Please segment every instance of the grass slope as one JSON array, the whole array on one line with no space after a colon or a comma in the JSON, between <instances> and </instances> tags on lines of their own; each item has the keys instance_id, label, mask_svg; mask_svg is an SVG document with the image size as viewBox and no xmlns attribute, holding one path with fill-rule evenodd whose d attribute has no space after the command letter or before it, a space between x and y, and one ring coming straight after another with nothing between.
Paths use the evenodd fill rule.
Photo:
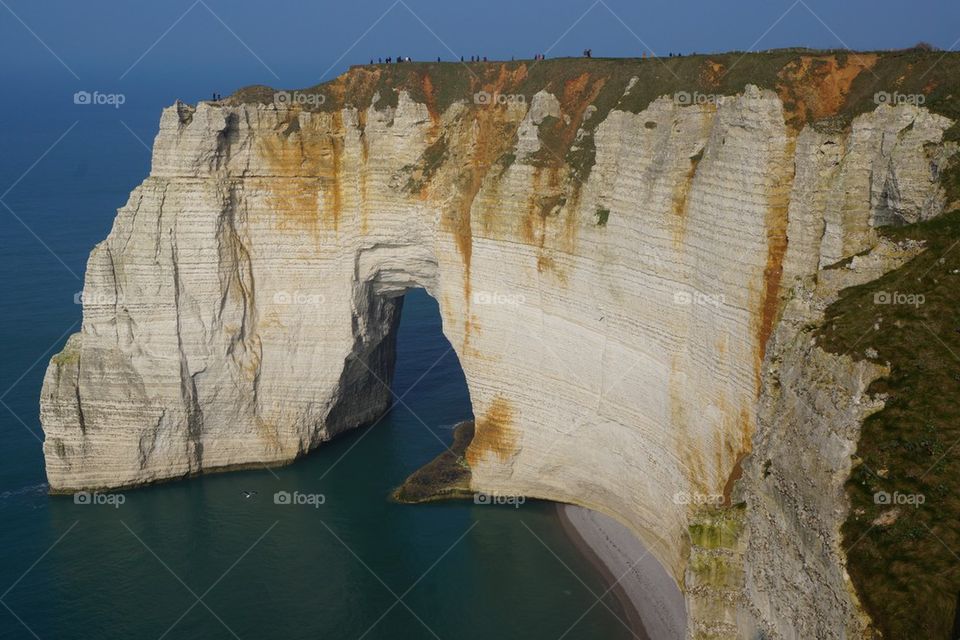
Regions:
<instances>
[{"instance_id":1,"label":"grass slope","mask_svg":"<svg viewBox=\"0 0 960 640\"><path fill-rule=\"evenodd\" d=\"M869 613L886 638L948 638L952 628L960 578L960 405L957 400L960 389L960 210L935 220L887 231L888 237L924 239L929 249L899 269L871 283L847 289L828 310L820 341L824 348L862 358L867 349L876 349L875 361L891 363L891 376L875 383L869 391L889 395L885 408L867 419L863 425L855 469L847 485L853 508L842 532L848 553L848 570ZM879 492L904 496L902 505L892 504L874 496ZM877 304L899 293L903 303Z\"/></svg>"}]
</instances>

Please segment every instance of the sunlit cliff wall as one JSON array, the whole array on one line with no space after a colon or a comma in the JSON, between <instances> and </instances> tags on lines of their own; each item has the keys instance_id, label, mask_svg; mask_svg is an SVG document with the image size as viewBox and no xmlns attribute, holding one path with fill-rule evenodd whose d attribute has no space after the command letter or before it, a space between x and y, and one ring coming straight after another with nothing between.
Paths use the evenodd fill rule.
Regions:
<instances>
[{"instance_id":1,"label":"sunlit cliff wall","mask_svg":"<svg viewBox=\"0 0 960 640\"><path fill-rule=\"evenodd\" d=\"M875 244L875 224L930 218L944 206L936 175L947 154L939 143L951 120L912 105L879 106L832 133L813 128L806 118L831 116L866 62L831 63L812 87L788 83L774 91L750 85L688 105L672 94L637 103L645 81L583 73L530 89L525 65L500 68L468 88L498 94L523 84L522 98L450 100L428 72L410 90L379 87L366 104L345 94L353 82L376 81L379 71L357 70L320 90L334 106L312 111L238 95L221 104L175 105L164 110L150 174L120 210L109 237L92 251L85 278L83 327L48 367L41 402L47 472L53 492L133 485L213 470L289 461L345 430L372 421L389 406L399 294L420 285L439 301L444 327L465 373L478 426L467 453L472 489L578 503L609 513L631 527L683 585L690 549L689 528L704 503L731 505L742 464L757 439L778 438L775 415L758 435L758 412L771 410L764 388L770 341L794 282ZM790 638L808 613L767 604L745 607L764 627ZM835 535L844 507L839 489L824 506L826 535ZM830 585L848 603L837 616L855 615L855 598L840 584ZM757 601L779 584L752 581ZM837 563L820 581L844 582ZM782 514L799 506L783 500L773 510ZM728 620L717 628L736 633Z\"/></svg>"}]
</instances>

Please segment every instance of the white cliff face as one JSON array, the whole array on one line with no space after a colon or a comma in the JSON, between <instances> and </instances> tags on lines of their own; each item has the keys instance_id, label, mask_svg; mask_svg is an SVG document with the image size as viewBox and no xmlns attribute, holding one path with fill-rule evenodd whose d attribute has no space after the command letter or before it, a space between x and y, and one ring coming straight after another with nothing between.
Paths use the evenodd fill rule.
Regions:
<instances>
[{"instance_id":1,"label":"white cliff face","mask_svg":"<svg viewBox=\"0 0 960 640\"><path fill-rule=\"evenodd\" d=\"M729 499L743 459L778 428L769 399L763 399L764 361L786 290L821 267L872 246L875 224L929 218L943 208L936 167L947 158L938 145L950 120L911 106L883 107L859 117L845 135L789 130L778 95L752 87L711 104L682 107L663 97L639 113L609 111L593 135L596 162L582 184L566 165L535 160L554 152L540 134L543 121L572 116L545 91L526 105L479 107L456 103L441 115L401 94L396 108L309 113L260 104L173 106L164 111L154 148L152 173L120 209L109 237L92 251L85 279L83 328L48 367L41 400L48 479L53 492L139 484L216 469L287 462L345 430L371 421L389 406L399 296L412 287L424 287L440 304L444 327L464 370L478 424L467 454L472 489L573 502L606 512L631 527L683 585L690 544L688 529L703 500ZM796 629L785 606L750 606L766 628ZM776 581L754 576L750 599L776 598ZM853 429L839 435L852 447Z\"/></svg>"}]
</instances>

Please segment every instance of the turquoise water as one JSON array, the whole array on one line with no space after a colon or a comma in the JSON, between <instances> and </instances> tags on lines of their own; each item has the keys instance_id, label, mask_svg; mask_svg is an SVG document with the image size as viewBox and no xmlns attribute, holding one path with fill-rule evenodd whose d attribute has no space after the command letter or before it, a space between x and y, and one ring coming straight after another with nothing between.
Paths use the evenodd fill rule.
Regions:
<instances>
[{"instance_id":1,"label":"turquoise water","mask_svg":"<svg viewBox=\"0 0 960 640\"><path fill-rule=\"evenodd\" d=\"M148 171L149 154L112 113L89 113L23 179L17 179L76 120L72 113L26 113L16 127L0 127L0 192L17 183L2 199L14 212L0 205L0 337L5 351L0 370L0 588L0 638L444 638L625 638L631 635L608 608L594 603L607 587L561 531L552 505L480 506L468 502L413 506L390 504L386 495L411 472L441 451L453 424L471 416L466 386L457 359L442 336L436 303L420 290L407 295L400 331L395 392L405 400L377 425L339 438L301 461L282 469L228 473L125 492L123 505L76 505L71 498L46 496L37 405L43 370L81 315L73 300L89 249L107 234L115 210ZM123 111L124 122L149 144L154 135L158 108ZM323 505L277 505L272 498L277 491L324 495ZM603 602L624 617L612 593Z\"/></svg>"}]
</instances>

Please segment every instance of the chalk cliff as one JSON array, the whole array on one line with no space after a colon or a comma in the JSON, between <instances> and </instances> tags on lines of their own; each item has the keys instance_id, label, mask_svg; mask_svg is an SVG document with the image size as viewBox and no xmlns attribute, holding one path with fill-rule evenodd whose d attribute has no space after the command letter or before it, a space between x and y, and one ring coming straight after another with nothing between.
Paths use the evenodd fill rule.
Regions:
<instances>
[{"instance_id":1,"label":"chalk cliff","mask_svg":"<svg viewBox=\"0 0 960 640\"><path fill-rule=\"evenodd\" d=\"M466 452L472 490L573 502L609 513L637 533L688 593L692 636L855 637L868 627L845 573L838 531L847 511L843 490L861 418L883 402L863 394L881 369L822 353L803 331L837 289L822 288L824 267L862 252L879 251L872 278L893 267L912 249L878 246L877 226L932 218L945 207L939 175L955 147L942 141L953 120L916 104L868 105L837 125L860 77L878 61L794 56L767 87L710 78L724 72L708 59L688 93L671 79L655 82L659 60L571 72L561 80L539 80L529 63L453 69L460 79L445 81L438 65L415 65L391 86L384 68L354 69L339 80L274 101L266 88L250 89L220 103L176 104L163 111L149 175L120 210L108 238L93 249L86 272L82 329L49 364L40 400L47 472L52 492L136 485L219 469L287 462L350 428L371 422L389 406L399 300L411 287L423 287L439 302L443 327L465 370L477 431ZM694 534L735 512L737 523L711 544Z\"/></svg>"}]
</instances>

